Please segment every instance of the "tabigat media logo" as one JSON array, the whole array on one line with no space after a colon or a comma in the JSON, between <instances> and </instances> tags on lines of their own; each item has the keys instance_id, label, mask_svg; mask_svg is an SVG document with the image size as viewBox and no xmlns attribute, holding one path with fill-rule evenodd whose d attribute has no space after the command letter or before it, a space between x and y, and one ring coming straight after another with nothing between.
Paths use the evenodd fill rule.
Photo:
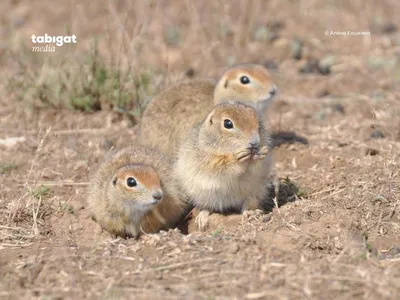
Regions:
<instances>
[{"instance_id":1,"label":"tabigat media logo","mask_svg":"<svg viewBox=\"0 0 400 300\"><path fill-rule=\"evenodd\" d=\"M66 36L52 36L47 34L40 36L33 35L31 36L32 42L34 45L32 47L32 52L55 52L57 47L61 47L65 44L77 43L77 39L76 35Z\"/></svg>"}]
</instances>

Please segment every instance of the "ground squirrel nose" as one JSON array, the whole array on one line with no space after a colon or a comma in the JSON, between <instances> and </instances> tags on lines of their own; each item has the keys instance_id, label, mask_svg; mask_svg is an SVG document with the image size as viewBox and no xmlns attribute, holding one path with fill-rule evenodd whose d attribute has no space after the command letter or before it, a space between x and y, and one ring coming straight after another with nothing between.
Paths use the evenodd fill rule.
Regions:
<instances>
[{"instance_id":1,"label":"ground squirrel nose","mask_svg":"<svg viewBox=\"0 0 400 300\"><path fill-rule=\"evenodd\" d=\"M259 151L260 147L259 143L257 142L253 143L250 143L250 149L252 153L257 153Z\"/></svg>"},{"instance_id":2,"label":"ground squirrel nose","mask_svg":"<svg viewBox=\"0 0 400 300\"><path fill-rule=\"evenodd\" d=\"M277 93L277 89L276 85L274 85L270 88L269 92L271 95L275 95Z\"/></svg>"},{"instance_id":3,"label":"ground squirrel nose","mask_svg":"<svg viewBox=\"0 0 400 300\"><path fill-rule=\"evenodd\" d=\"M259 145L259 143L257 142L251 142L250 144L252 148L258 147Z\"/></svg>"},{"instance_id":4,"label":"ground squirrel nose","mask_svg":"<svg viewBox=\"0 0 400 300\"><path fill-rule=\"evenodd\" d=\"M163 194L161 191L155 191L157 192L153 192L152 197L153 195L153 198L159 201L162 198Z\"/></svg>"},{"instance_id":5,"label":"ground squirrel nose","mask_svg":"<svg viewBox=\"0 0 400 300\"><path fill-rule=\"evenodd\" d=\"M260 138L258 134L254 134L250 140L249 143L251 148L255 148L260 146Z\"/></svg>"}]
</instances>

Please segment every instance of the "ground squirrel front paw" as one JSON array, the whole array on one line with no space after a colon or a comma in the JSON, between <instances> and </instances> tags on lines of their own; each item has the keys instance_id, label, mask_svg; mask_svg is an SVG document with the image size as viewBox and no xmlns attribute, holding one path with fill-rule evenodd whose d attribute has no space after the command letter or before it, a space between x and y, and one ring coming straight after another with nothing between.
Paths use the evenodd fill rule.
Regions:
<instances>
[{"instance_id":1,"label":"ground squirrel front paw","mask_svg":"<svg viewBox=\"0 0 400 300\"><path fill-rule=\"evenodd\" d=\"M266 146L262 146L253 157L254 160L261 160L265 158L269 152L269 148Z\"/></svg>"},{"instance_id":2,"label":"ground squirrel front paw","mask_svg":"<svg viewBox=\"0 0 400 300\"><path fill-rule=\"evenodd\" d=\"M252 150L250 149L244 149L239 151L234 154L234 158L238 161L242 162L247 160L251 158L252 152Z\"/></svg>"},{"instance_id":3,"label":"ground squirrel front paw","mask_svg":"<svg viewBox=\"0 0 400 300\"><path fill-rule=\"evenodd\" d=\"M203 210L201 211L200 211L195 220L196 225L197 225L200 230L205 230L208 224L208 220L210 213L208 210Z\"/></svg>"}]
</instances>

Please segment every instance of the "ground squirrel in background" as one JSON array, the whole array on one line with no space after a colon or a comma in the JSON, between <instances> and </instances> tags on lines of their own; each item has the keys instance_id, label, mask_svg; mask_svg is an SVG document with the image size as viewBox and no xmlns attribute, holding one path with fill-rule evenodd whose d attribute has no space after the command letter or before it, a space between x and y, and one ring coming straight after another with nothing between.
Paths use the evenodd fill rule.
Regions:
<instances>
[{"instance_id":1,"label":"ground squirrel in background","mask_svg":"<svg viewBox=\"0 0 400 300\"><path fill-rule=\"evenodd\" d=\"M230 211L239 211L254 210L262 207L262 201L266 198L268 179L271 166L269 151L271 145L269 136L265 130L262 120L253 107L237 102L224 102L216 106L201 123L189 131L178 150L173 172L181 188L186 194L193 205L200 211L196 219L196 223L200 229L204 229L207 225L209 213L222 213Z\"/></svg>"},{"instance_id":2,"label":"ground squirrel in background","mask_svg":"<svg viewBox=\"0 0 400 300\"><path fill-rule=\"evenodd\" d=\"M140 146L136 146L123 149L109 154L99 168L90 183L88 194L88 204L94 220L103 228L115 235L125 237L136 237L143 233L151 233L170 228L177 224L184 214L187 203L181 193L177 190L177 186L170 173L172 167L169 159L157 151Z\"/></svg>"},{"instance_id":3,"label":"ground squirrel in background","mask_svg":"<svg viewBox=\"0 0 400 300\"><path fill-rule=\"evenodd\" d=\"M242 64L231 68L226 71L216 83L210 80L194 80L184 83L177 84L155 96L151 101L144 112L140 128L140 135L139 140L141 144L158 149L162 152L169 155L175 154L181 140L193 126L202 121L210 110L217 104L226 101L238 101L253 106L259 113L263 115L266 107L270 104L277 91L277 87L272 81L271 77L267 69L260 65L254 64Z\"/></svg>"}]
</instances>

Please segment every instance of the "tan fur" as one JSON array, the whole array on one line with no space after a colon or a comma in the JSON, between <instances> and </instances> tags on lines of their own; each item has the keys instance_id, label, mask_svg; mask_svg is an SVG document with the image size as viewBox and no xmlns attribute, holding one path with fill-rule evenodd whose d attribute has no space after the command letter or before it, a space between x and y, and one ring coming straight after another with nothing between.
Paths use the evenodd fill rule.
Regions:
<instances>
[{"instance_id":1,"label":"tan fur","mask_svg":"<svg viewBox=\"0 0 400 300\"><path fill-rule=\"evenodd\" d=\"M202 122L191 130L180 146L173 172L180 185L181 189L186 193L194 206L201 210L211 212L225 212L233 210L253 210L261 207L261 201L265 198L268 179L270 172L270 161L271 157L269 137L264 128L262 121L253 107L238 102L225 102L216 106ZM224 128L223 123L225 119L230 119L234 125L234 131ZM250 143L257 144L257 151L249 151Z\"/></svg>"},{"instance_id":2,"label":"tan fur","mask_svg":"<svg viewBox=\"0 0 400 300\"><path fill-rule=\"evenodd\" d=\"M170 228L175 225L181 219L186 207L186 200L177 189L177 185L170 174L172 166L169 159L157 151L140 146L134 146L109 154L94 175L89 186L88 197L89 208L95 221L112 234L124 237L137 237L141 232L151 233ZM126 181L128 177L133 177L139 184L134 189L127 186ZM156 205L150 202L154 200L153 195L158 193L162 193L162 198Z\"/></svg>"},{"instance_id":3,"label":"tan fur","mask_svg":"<svg viewBox=\"0 0 400 300\"><path fill-rule=\"evenodd\" d=\"M215 104L228 100L239 101L255 107L260 113L263 113L265 109L272 100L274 95L271 95L271 91L277 91L277 89L273 82L270 74L263 66L254 64L247 64L243 65L239 65L227 70L220 79L214 91L214 99L218 99ZM245 85L240 82L241 76L246 76L250 79L250 83Z\"/></svg>"},{"instance_id":4,"label":"tan fur","mask_svg":"<svg viewBox=\"0 0 400 300\"><path fill-rule=\"evenodd\" d=\"M189 130L195 125L202 121L210 110L217 104L228 100L239 101L250 105L256 108L260 113L264 113L265 106L271 102L273 97L270 92L276 89L267 70L263 66L250 64L236 66L229 69L223 74L217 83L210 80L195 80L188 82L175 85L155 96L149 104L144 113L140 127L140 135L139 139L141 144L158 149L162 152L169 155L175 154L180 141L184 138ZM240 83L240 76L247 75L252 83L245 85Z\"/></svg>"}]
</instances>

